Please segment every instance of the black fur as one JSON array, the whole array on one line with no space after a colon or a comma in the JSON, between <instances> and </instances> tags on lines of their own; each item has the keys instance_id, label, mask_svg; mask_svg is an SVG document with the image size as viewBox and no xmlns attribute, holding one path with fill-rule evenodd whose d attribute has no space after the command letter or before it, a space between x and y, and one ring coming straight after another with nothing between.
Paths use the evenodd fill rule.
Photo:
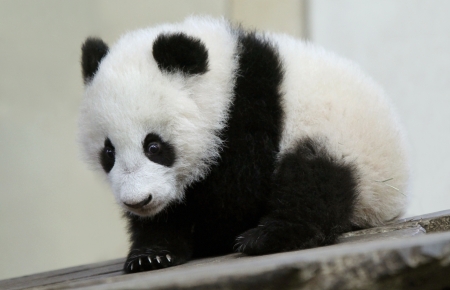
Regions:
<instances>
[{"instance_id":1,"label":"black fur","mask_svg":"<svg viewBox=\"0 0 450 290\"><path fill-rule=\"evenodd\" d=\"M105 57L108 52L108 47L101 39L97 38L87 38L82 47L82 57L81 61L82 65L82 71L84 83L86 84L92 79L94 75L97 71L101 60Z\"/></svg>"},{"instance_id":2,"label":"black fur","mask_svg":"<svg viewBox=\"0 0 450 290\"><path fill-rule=\"evenodd\" d=\"M308 138L299 143L293 151L283 156L278 163L273 180L273 190L269 199L269 214L262 219L258 227L251 229L243 234L238 239L238 251L250 254L264 254L302 249L332 244L336 242L339 235L352 229L350 220L356 196L356 181L355 171L352 165L342 163L331 156L321 144L312 139Z\"/></svg>"},{"instance_id":3,"label":"black fur","mask_svg":"<svg viewBox=\"0 0 450 290\"><path fill-rule=\"evenodd\" d=\"M104 143L104 147L99 153L100 164L101 164L105 172L108 173L111 171L115 163L115 149L109 138L107 138Z\"/></svg>"},{"instance_id":4,"label":"black fur","mask_svg":"<svg viewBox=\"0 0 450 290\"><path fill-rule=\"evenodd\" d=\"M153 56L157 63L160 70L171 73L178 71L190 75L207 73L208 67L208 52L205 46L200 40L182 33L176 33L174 34L160 34L155 41L153 45Z\"/></svg>"},{"instance_id":5,"label":"black fur","mask_svg":"<svg viewBox=\"0 0 450 290\"><path fill-rule=\"evenodd\" d=\"M143 143L144 154L153 162L169 167L171 167L175 161L175 151L172 145L166 142L164 142L160 136L156 134L150 133L146 137ZM153 154L149 148L150 145L156 145L159 147L159 151Z\"/></svg>"},{"instance_id":6,"label":"black fur","mask_svg":"<svg viewBox=\"0 0 450 290\"><path fill-rule=\"evenodd\" d=\"M205 179L193 184L186 189L184 203L174 204L162 213L151 219L143 219L128 215L132 246L124 270L130 272L153 269L150 263L138 266L138 260L150 255L151 259L156 255L163 256L169 253L175 257L170 265L165 261L159 267L182 263L192 258L230 253L234 249L249 254L262 254L300 249L333 243L339 234L349 229L355 194L356 181L353 168L333 159L317 140L305 139L291 152L277 160L283 117L280 88L283 78L282 65L275 46L251 33L240 32L237 53L239 66L234 91L235 98L231 107L227 127L219 134L225 142L218 164L212 166L209 174Z\"/></svg>"},{"instance_id":7,"label":"black fur","mask_svg":"<svg viewBox=\"0 0 450 290\"><path fill-rule=\"evenodd\" d=\"M205 180L191 186L186 193L188 201L192 201L192 206L199 209L194 212L195 231L194 236L194 255L199 256L207 256L227 253L231 251L235 243L235 237L248 229L256 226L260 218L267 213L266 203L271 191L271 176L275 168L274 162L279 149L278 145L281 137L282 115L280 86L283 78L283 72L279 57L275 47L271 44L258 38L252 33L244 33L239 37L238 52L239 58L237 76L234 91L235 98L231 108L227 127L221 135L226 142L220 156L220 163L212 167L211 172Z\"/></svg>"}]
</instances>

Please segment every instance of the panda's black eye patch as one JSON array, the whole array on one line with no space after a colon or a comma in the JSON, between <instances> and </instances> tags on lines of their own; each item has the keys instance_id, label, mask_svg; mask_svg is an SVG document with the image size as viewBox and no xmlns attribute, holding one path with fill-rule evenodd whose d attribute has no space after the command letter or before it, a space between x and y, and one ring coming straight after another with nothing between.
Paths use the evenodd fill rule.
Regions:
<instances>
[{"instance_id":1,"label":"panda's black eye patch","mask_svg":"<svg viewBox=\"0 0 450 290\"><path fill-rule=\"evenodd\" d=\"M149 133L146 137L143 142L144 153L150 161L155 162L155 163L169 167L172 166L175 160L175 151L173 146L167 142L163 141L159 135L153 133Z\"/></svg>"},{"instance_id":2,"label":"panda's black eye patch","mask_svg":"<svg viewBox=\"0 0 450 290\"><path fill-rule=\"evenodd\" d=\"M112 169L114 165L115 161L115 149L111 142L109 138L107 138L104 143L104 147L103 148L100 152L99 154L100 162L102 166L106 173L109 173Z\"/></svg>"}]
</instances>

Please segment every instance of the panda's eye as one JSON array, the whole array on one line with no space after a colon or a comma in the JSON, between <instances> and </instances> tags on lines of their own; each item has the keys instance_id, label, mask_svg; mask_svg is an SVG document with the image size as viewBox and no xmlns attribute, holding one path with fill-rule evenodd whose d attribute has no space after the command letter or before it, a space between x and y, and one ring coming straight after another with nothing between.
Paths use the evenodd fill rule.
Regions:
<instances>
[{"instance_id":1,"label":"panda's eye","mask_svg":"<svg viewBox=\"0 0 450 290\"><path fill-rule=\"evenodd\" d=\"M104 146L101 150L99 155L100 159L100 162L105 172L109 173L113 167L115 162L115 149L112 143L108 137L104 142Z\"/></svg>"},{"instance_id":2,"label":"panda's eye","mask_svg":"<svg viewBox=\"0 0 450 290\"><path fill-rule=\"evenodd\" d=\"M149 144L147 150L149 154L154 155L159 153L161 148L160 149L160 144L157 142L153 142Z\"/></svg>"},{"instance_id":3,"label":"panda's eye","mask_svg":"<svg viewBox=\"0 0 450 290\"><path fill-rule=\"evenodd\" d=\"M115 153L114 148L109 147L105 147L104 150L106 157L108 157L110 159L114 159L115 157Z\"/></svg>"}]
</instances>

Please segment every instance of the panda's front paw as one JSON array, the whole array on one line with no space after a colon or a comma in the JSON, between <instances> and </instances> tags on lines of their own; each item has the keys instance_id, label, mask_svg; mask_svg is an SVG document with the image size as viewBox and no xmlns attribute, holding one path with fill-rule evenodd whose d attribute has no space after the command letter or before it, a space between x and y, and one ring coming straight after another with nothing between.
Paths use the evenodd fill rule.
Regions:
<instances>
[{"instance_id":1,"label":"panda's front paw","mask_svg":"<svg viewBox=\"0 0 450 290\"><path fill-rule=\"evenodd\" d=\"M156 250L148 248L142 248L138 249L132 249L130 252L124 265L124 273L132 273L160 269L180 264L176 256L166 250Z\"/></svg>"}]
</instances>

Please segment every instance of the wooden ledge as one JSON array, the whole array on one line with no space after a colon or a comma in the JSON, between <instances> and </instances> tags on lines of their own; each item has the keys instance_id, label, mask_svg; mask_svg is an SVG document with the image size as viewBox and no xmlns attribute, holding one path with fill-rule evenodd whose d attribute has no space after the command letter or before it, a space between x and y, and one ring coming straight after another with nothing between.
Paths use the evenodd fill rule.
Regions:
<instances>
[{"instance_id":1,"label":"wooden ledge","mask_svg":"<svg viewBox=\"0 0 450 290\"><path fill-rule=\"evenodd\" d=\"M186 264L162 270L125 275L122 272L123 259L64 269L0 281L0 289L156 289L335 289L442 289L450 286L450 210L401 220L384 226L344 234L340 239L340 244L319 248L255 257L249 257L239 254L234 254L218 257L192 261Z\"/></svg>"}]
</instances>

